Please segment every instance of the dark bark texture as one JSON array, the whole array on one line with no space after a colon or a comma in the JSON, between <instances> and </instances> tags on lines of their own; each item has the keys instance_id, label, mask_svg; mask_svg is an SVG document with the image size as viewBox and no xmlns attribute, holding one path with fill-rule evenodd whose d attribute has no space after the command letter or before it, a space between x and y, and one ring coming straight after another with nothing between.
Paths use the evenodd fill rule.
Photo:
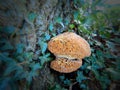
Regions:
<instances>
[{"instance_id":1,"label":"dark bark texture","mask_svg":"<svg viewBox=\"0 0 120 90\"><path fill-rule=\"evenodd\" d=\"M48 27L50 23L54 23L54 21L56 17L60 17L69 20L71 20L72 17L70 13L71 13L72 10L69 9L73 9L71 7L72 1L70 0L0 0L0 25L3 26L14 26L15 28L15 33L14 37L11 37L11 43L14 45L18 44L16 43L21 43L25 44L26 48L26 51L33 51L34 53L35 54L37 50L41 49L39 48L37 48L37 43L38 39L40 39L45 32L47 32L49 33ZM40 72L39 77L34 78L31 86L31 90L47 90L48 86L50 86L50 84L53 84L54 86L54 79L55 79L54 75L52 75L50 71L49 64L45 64L45 66L42 70L38 71ZM58 34L59 33L67 29L65 28L67 27L57 24L54 28L54 32ZM33 22L29 21L28 17L29 13L34 13L37 15ZM38 57L38 55L35 56Z\"/></svg>"}]
</instances>

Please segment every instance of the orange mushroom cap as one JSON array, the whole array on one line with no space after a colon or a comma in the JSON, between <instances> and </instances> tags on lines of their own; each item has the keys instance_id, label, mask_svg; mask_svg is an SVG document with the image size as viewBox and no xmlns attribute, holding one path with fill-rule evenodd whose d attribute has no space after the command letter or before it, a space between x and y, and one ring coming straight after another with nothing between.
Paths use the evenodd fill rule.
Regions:
<instances>
[{"instance_id":1,"label":"orange mushroom cap","mask_svg":"<svg viewBox=\"0 0 120 90\"><path fill-rule=\"evenodd\" d=\"M50 67L55 70L63 73L69 73L77 70L82 64L82 59L85 57L90 56L91 52L90 47L86 40L81 37L78 35L72 32L66 32L64 33L52 38L48 43L48 49L56 56L56 60L53 60L51 63Z\"/></svg>"},{"instance_id":2,"label":"orange mushroom cap","mask_svg":"<svg viewBox=\"0 0 120 90\"><path fill-rule=\"evenodd\" d=\"M66 32L64 33L52 38L48 43L48 49L57 57L62 57L70 59L81 59L85 57L90 56L91 52L90 47L86 40L81 37L78 35L72 32Z\"/></svg>"},{"instance_id":3,"label":"orange mushroom cap","mask_svg":"<svg viewBox=\"0 0 120 90\"><path fill-rule=\"evenodd\" d=\"M59 72L64 73L69 73L75 71L79 68L80 68L80 67L82 64L82 60L69 60L66 58L57 58L57 59L52 61L50 65L51 68Z\"/></svg>"}]
</instances>

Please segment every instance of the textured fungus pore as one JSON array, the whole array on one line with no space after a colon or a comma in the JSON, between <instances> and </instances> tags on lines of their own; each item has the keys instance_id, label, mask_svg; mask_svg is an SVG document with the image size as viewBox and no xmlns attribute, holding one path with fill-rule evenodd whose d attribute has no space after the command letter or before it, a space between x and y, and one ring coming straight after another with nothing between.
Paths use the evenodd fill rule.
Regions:
<instances>
[{"instance_id":1,"label":"textured fungus pore","mask_svg":"<svg viewBox=\"0 0 120 90\"><path fill-rule=\"evenodd\" d=\"M82 59L85 57L90 56L91 52L90 47L86 40L81 37L78 35L72 32L66 32L64 33L52 38L48 43L48 49L55 55L57 59L51 62L51 68L57 71L64 73L69 73L77 70L82 64Z\"/></svg>"},{"instance_id":2,"label":"textured fungus pore","mask_svg":"<svg viewBox=\"0 0 120 90\"><path fill-rule=\"evenodd\" d=\"M57 58L57 59L52 61L50 67L55 70L62 73L69 73L75 71L79 68L80 68L80 67L82 64L82 60L69 60L66 58Z\"/></svg>"},{"instance_id":3,"label":"textured fungus pore","mask_svg":"<svg viewBox=\"0 0 120 90\"><path fill-rule=\"evenodd\" d=\"M74 33L70 32L66 32L64 33L52 38L49 42L48 44L48 48L52 53L58 57L63 57L71 59L76 59L74 58L81 59L85 57L90 56L91 52L90 47L86 40L81 37L78 35Z\"/></svg>"}]
</instances>

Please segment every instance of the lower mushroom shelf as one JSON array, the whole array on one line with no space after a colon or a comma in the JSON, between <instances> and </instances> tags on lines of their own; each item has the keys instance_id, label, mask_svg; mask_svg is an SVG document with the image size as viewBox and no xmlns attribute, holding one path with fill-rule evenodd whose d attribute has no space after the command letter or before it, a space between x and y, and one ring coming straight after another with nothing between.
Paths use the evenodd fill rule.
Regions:
<instances>
[{"instance_id":1,"label":"lower mushroom shelf","mask_svg":"<svg viewBox=\"0 0 120 90\"><path fill-rule=\"evenodd\" d=\"M56 60L52 61L50 67L55 70L62 73L69 73L75 71L79 68L80 68L80 67L82 64L82 60L73 60L75 59L71 60L73 59L70 60L66 58L57 58Z\"/></svg>"}]
</instances>

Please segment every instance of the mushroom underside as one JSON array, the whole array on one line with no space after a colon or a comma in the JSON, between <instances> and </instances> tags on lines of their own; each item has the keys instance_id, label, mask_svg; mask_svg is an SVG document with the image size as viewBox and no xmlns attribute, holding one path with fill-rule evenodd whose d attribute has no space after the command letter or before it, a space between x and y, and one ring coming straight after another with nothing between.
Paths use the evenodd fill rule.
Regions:
<instances>
[{"instance_id":1,"label":"mushroom underside","mask_svg":"<svg viewBox=\"0 0 120 90\"><path fill-rule=\"evenodd\" d=\"M68 60L70 59L64 58L57 58L57 59L52 61L50 67L55 70L62 73L69 73L75 71L80 68L80 67L82 64L82 60L74 59Z\"/></svg>"}]
</instances>

